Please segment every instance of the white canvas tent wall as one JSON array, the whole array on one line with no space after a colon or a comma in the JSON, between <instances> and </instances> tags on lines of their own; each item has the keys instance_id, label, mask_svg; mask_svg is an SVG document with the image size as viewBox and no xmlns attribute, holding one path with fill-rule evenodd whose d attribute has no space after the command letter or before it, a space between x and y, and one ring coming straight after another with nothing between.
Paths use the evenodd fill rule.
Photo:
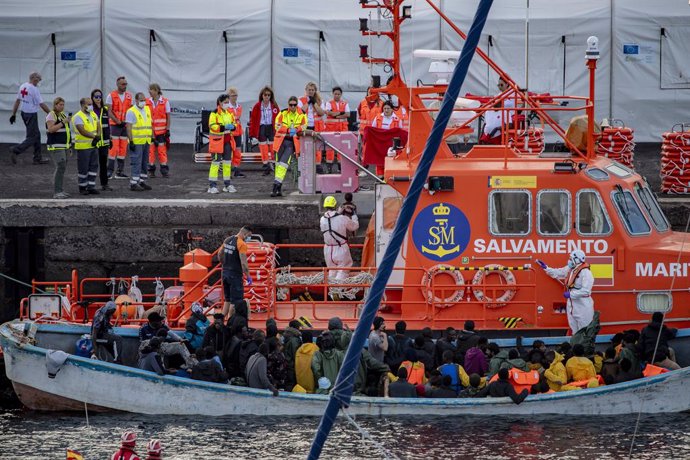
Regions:
<instances>
[{"instance_id":1,"label":"white canvas tent wall","mask_svg":"<svg viewBox=\"0 0 690 460\"><path fill-rule=\"evenodd\" d=\"M379 25L376 10L362 10L357 0L253 0L144 1L136 0L72 0L65 2L3 0L0 18L0 142L15 142L23 137L23 127L6 123L19 86L34 68L43 72L42 94L49 104L57 94L67 99L68 110L76 111L79 98L88 95L93 87L112 91L117 75L127 75L132 91L145 91L150 80L161 83L173 106L173 142L192 142L199 109L212 107L219 92L230 84L237 86L247 114L264 84L272 84L282 106L289 94L301 95L306 81L315 80L327 91L334 85L341 85L354 109L368 84L371 69L360 62L358 44L370 44L371 56L387 56L390 49L385 38L367 40L359 35L357 18L371 16L370 29L388 28L384 17ZM637 141L659 141L659 135L674 123L690 120L684 109L690 102L690 67L687 47L690 42L690 8L685 0L641 0L611 1L530 0L529 89L562 94L565 74L565 94L586 95L585 40L590 34L598 35L602 52L597 75L597 117L613 115L635 128ZM526 0L495 0L480 45L519 82L524 85L524 25ZM405 24L402 51L404 77L408 83L434 80L427 72L429 60L411 58L412 48L460 49L462 42L422 0L411 0L413 19ZM487 94L495 92L496 77L475 59L464 92ZM466 31L479 0L438 1L439 6ZM639 45L637 55L623 54L625 44ZM388 78L380 66L372 72ZM561 122L566 123L569 115L562 115Z\"/></svg>"}]
</instances>

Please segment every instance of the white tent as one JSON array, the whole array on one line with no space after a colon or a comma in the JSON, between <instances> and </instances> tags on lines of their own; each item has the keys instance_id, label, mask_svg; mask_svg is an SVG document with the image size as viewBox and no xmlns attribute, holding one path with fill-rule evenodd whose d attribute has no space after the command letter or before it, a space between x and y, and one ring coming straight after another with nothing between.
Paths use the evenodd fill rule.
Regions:
<instances>
[{"instance_id":1,"label":"white tent","mask_svg":"<svg viewBox=\"0 0 690 460\"><path fill-rule=\"evenodd\" d=\"M117 76L126 74L132 91L145 92L150 81L160 83L173 108L173 142L191 142L201 108L213 107L217 95L231 85L237 87L247 116L263 84L273 85L280 105L291 95L301 95L306 81L316 81L325 94L335 85L342 86L353 109L361 99L373 72L385 81L389 74L380 65L371 69L359 60L359 44L368 45L371 56L388 56L391 48L387 37L361 37L358 18L368 18L370 30L389 30L389 20L375 9L361 10L358 0L254 0L250 2L235 0L150 0L73 0L60 2L3 0L0 18L0 142L15 142L23 137L23 127L6 122L18 88L32 70L42 71L44 78L40 89L49 106L56 95L66 98L68 111L77 111L78 99L98 87L111 92ZM597 67L597 118L612 116L635 128L637 141L658 141L660 134L677 122L690 121L683 109L690 101L690 8L685 0L628 0L624 2L593 0L528 0L499 0L495 0L480 46L520 84L540 93L587 95L587 72L583 58L587 36L598 35L602 54ZM412 59L412 49L460 49L462 41L423 0L408 0L413 18L404 24L402 46L403 76L409 84L434 80L427 72L429 59ZM486 95L495 92L497 76L476 58L463 91ZM479 0L435 1L460 28L467 30ZM529 17L529 54L525 60L525 19ZM558 118L564 126L571 115L565 112Z\"/></svg>"}]
</instances>

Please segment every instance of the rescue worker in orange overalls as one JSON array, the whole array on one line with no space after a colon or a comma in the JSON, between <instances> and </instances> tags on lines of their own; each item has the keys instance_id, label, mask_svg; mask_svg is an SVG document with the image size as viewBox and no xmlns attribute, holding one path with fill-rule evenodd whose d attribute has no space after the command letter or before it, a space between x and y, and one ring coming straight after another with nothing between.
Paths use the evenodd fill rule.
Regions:
<instances>
[{"instance_id":1,"label":"rescue worker in orange overalls","mask_svg":"<svg viewBox=\"0 0 690 460\"><path fill-rule=\"evenodd\" d=\"M242 106L238 102L238 91L236 87L229 87L227 93L230 99L230 111L234 114L236 129L234 133L235 144L235 148L233 152L232 159L233 177L246 177L244 173L240 170L240 166L242 158L242 137L244 132L241 120L243 110Z\"/></svg>"},{"instance_id":2,"label":"rescue worker in orange overalls","mask_svg":"<svg viewBox=\"0 0 690 460\"><path fill-rule=\"evenodd\" d=\"M307 118L307 129L316 132L321 132L325 131L324 117L326 113L322 106L323 102L316 83L312 82L308 82L305 87L305 95L299 98L298 108L303 111ZM315 147L315 162L317 174L323 174L323 169L321 165L323 158L323 151Z\"/></svg>"},{"instance_id":3,"label":"rescue worker in orange overalls","mask_svg":"<svg viewBox=\"0 0 690 460\"><path fill-rule=\"evenodd\" d=\"M124 173L125 158L127 153L128 143L125 120L127 111L133 106L133 97L131 93L127 91L127 80L123 75L116 79L117 89L108 94L105 105L109 107L109 116L111 143L108 159L108 178L123 179L129 178ZM115 166L117 161L117 169Z\"/></svg>"},{"instance_id":4,"label":"rescue worker in orange overalls","mask_svg":"<svg viewBox=\"0 0 690 460\"><path fill-rule=\"evenodd\" d=\"M157 153L159 159L161 175L167 178L169 174L167 151L170 141L170 129L171 111L170 104L167 98L163 97L160 86L156 83L149 84L149 92L150 96L147 100L147 105L150 109L153 117L152 126L154 139L149 148L149 154L148 177L155 177L156 166L155 163Z\"/></svg>"},{"instance_id":5,"label":"rescue worker in orange overalls","mask_svg":"<svg viewBox=\"0 0 690 460\"><path fill-rule=\"evenodd\" d=\"M275 124L275 131L276 133L273 148L275 155L275 172L273 189L270 197L282 196L282 184L285 178L293 153L298 157L300 152L300 144L298 136L303 135L307 127L307 117L298 107L298 100L295 96L291 96L288 101L288 109L284 110L276 117Z\"/></svg>"},{"instance_id":6,"label":"rescue worker in orange overalls","mask_svg":"<svg viewBox=\"0 0 690 460\"><path fill-rule=\"evenodd\" d=\"M332 89L333 99L327 102L324 102L322 107L326 113L327 117L325 123L325 131L330 132L348 132L348 120L350 113L350 107L347 101L342 98L343 89L337 86ZM333 149L326 149L326 162L327 174L338 173L337 163L334 164L335 160L335 155ZM340 156L337 160L340 161Z\"/></svg>"},{"instance_id":7,"label":"rescue worker in orange overalls","mask_svg":"<svg viewBox=\"0 0 690 460\"><path fill-rule=\"evenodd\" d=\"M374 87L371 86L367 88L367 95L360 103L357 110L358 115L359 133L359 146L360 160L362 162L365 143L364 134L366 127L370 126L374 119L382 110L382 101L377 93L373 94L370 92ZM362 177L366 176L366 172L360 171L358 176Z\"/></svg>"},{"instance_id":8,"label":"rescue worker in orange overalls","mask_svg":"<svg viewBox=\"0 0 690 460\"><path fill-rule=\"evenodd\" d=\"M236 189L231 182L231 160L235 147L235 143L234 134L236 130L235 119L233 114L230 110L229 96L226 94L221 94L217 99L217 106L216 111L212 112L209 117L209 152L211 155L211 164L209 172L209 186L207 193L215 194L219 193L217 186L218 175L221 164L222 165L224 185L222 192L236 193Z\"/></svg>"},{"instance_id":9,"label":"rescue worker in orange overalls","mask_svg":"<svg viewBox=\"0 0 690 460\"><path fill-rule=\"evenodd\" d=\"M263 165L263 175L266 176L271 174L273 168L271 163L272 159L271 151L275 133L274 126L275 120L280 111L278 106L275 100L273 91L269 86L265 86L260 92L258 101L251 110L250 117L249 134L252 145L258 145L260 152Z\"/></svg>"}]
</instances>

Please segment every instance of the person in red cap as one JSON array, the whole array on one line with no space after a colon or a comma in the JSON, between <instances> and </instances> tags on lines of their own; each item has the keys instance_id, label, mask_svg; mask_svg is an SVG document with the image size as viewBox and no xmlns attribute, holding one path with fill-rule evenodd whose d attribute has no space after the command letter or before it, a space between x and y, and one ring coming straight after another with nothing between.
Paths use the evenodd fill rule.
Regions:
<instances>
[{"instance_id":1,"label":"person in red cap","mask_svg":"<svg viewBox=\"0 0 690 460\"><path fill-rule=\"evenodd\" d=\"M125 431L121 437L121 448L116 451L111 457L111 460L140 460L140 459L134 449L136 445L137 435L134 431Z\"/></svg>"},{"instance_id":2,"label":"person in red cap","mask_svg":"<svg viewBox=\"0 0 690 460\"><path fill-rule=\"evenodd\" d=\"M162 451L163 449L160 440L156 439L151 439L147 445L147 455L146 460L158 460L162 459Z\"/></svg>"}]
</instances>

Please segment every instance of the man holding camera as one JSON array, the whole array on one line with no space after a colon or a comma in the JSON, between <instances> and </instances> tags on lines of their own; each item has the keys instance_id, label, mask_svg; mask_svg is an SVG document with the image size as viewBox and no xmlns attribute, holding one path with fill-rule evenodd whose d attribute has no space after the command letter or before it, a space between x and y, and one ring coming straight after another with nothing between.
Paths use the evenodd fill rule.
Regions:
<instances>
[{"instance_id":1,"label":"man holding camera","mask_svg":"<svg viewBox=\"0 0 690 460\"><path fill-rule=\"evenodd\" d=\"M98 159L97 145L100 140L99 131L100 133L99 120L94 114L91 98L88 97L80 99L81 110L74 115L73 119L73 123L76 130L75 135L75 149L77 154L78 170L78 181L79 191L81 195L99 194L95 187L99 164Z\"/></svg>"}]
</instances>

